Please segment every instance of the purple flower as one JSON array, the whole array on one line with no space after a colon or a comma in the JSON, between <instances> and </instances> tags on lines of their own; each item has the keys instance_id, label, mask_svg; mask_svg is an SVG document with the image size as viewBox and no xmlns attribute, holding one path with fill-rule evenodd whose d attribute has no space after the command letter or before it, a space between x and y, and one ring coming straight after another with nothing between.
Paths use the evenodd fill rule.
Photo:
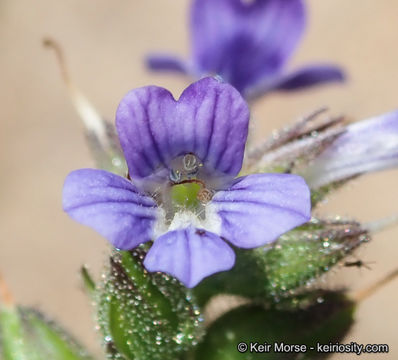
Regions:
<instances>
[{"instance_id":1,"label":"purple flower","mask_svg":"<svg viewBox=\"0 0 398 360\"><path fill-rule=\"evenodd\" d=\"M398 110L346 126L345 132L341 135L317 157L302 173L311 188L318 188L322 186L347 179L364 173L388 169L398 166Z\"/></svg>"},{"instance_id":2,"label":"purple flower","mask_svg":"<svg viewBox=\"0 0 398 360\"><path fill-rule=\"evenodd\" d=\"M147 58L147 65L154 70L168 70L192 75L198 77L208 74L217 74L235 87L247 98L253 98L273 90L294 90L322 83L334 81L344 81L344 75L341 69L335 66L327 64L321 64L309 65L292 72L286 72L286 63L293 53L304 32L306 24L305 6L303 0L194 0L191 12L191 31L192 53L190 61L185 61L169 55L152 55Z\"/></svg>"},{"instance_id":3,"label":"purple flower","mask_svg":"<svg viewBox=\"0 0 398 360\"><path fill-rule=\"evenodd\" d=\"M116 124L121 145L129 168L130 180L102 170L84 169L72 172L66 179L63 194L63 208L74 219L93 228L110 241L116 248L128 250L148 241L154 241L144 261L147 270L166 272L176 277L188 287L193 287L205 277L220 271L228 270L234 265L235 255L230 245L249 249L272 243L283 233L308 221L310 217L310 196L308 187L300 176L283 174L258 174L235 178L241 169L248 128L249 111L246 103L237 91L231 86L211 78L205 78L189 86L177 102L169 91L160 87L150 86L130 91L120 103L116 116ZM190 200L188 205L180 200L181 190Z\"/></svg>"}]
</instances>

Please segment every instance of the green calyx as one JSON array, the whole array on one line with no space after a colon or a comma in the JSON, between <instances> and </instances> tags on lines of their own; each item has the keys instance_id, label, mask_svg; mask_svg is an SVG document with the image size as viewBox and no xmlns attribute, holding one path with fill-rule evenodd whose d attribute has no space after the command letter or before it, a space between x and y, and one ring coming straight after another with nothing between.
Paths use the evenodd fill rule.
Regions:
<instances>
[{"instance_id":1,"label":"green calyx","mask_svg":"<svg viewBox=\"0 0 398 360\"><path fill-rule=\"evenodd\" d=\"M188 290L175 279L165 274L149 273L143 268L142 261L144 254L141 248L131 252L116 252L111 256L109 269L105 275L104 281L99 287L97 299L99 324L103 333L106 350L109 358L114 359L136 360L145 359L162 360L175 359L195 345L200 338L202 332L200 312L194 303Z\"/></svg>"}]
</instances>

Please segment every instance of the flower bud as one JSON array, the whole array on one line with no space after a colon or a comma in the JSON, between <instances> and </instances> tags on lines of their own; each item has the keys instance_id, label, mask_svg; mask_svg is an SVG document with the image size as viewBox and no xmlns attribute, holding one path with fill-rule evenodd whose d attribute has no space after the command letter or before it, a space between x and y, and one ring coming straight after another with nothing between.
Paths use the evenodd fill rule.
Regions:
<instances>
[{"instance_id":1,"label":"flower bud","mask_svg":"<svg viewBox=\"0 0 398 360\"><path fill-rule=\"evenodd\" d=\"M202 304L206 303L211 296L221 293L225 293L244 296L258 300L274 303L291 296L310 287L313 282L329 270L361 244L369 240L368 231L358 223L338 219L331 221L314 220L298 229L287 233L280 237L275 246L271 248L261 248L250 251L237 251L236 265L231 271L214 275L213 277L206 279L195 290L198 300Z\"/></svg>"},{"instance_id":2,"label":"flower bud","mask_svg":"<svg viewBox=\"0 0 398 360\"><path fill-rule=\"evenodd\" d=\"M331 354L316 354L316 343L327 344L341 340L353 323L353 313L356 305L339 292L329 292L318 298L318 302L304 308L292 309L285 309L265 308L259 305L245 305L228 312L211 324L203 341L197 348L194 359L218 360L265 359L309 359L315 357L321 359ZM306 351L277 352L282 343L288 346L294 344L305 347ZM268 345L268 347L260 348L261 345ZM314 350L309 349L314 346Z\"/></svg>"}]
</instances>

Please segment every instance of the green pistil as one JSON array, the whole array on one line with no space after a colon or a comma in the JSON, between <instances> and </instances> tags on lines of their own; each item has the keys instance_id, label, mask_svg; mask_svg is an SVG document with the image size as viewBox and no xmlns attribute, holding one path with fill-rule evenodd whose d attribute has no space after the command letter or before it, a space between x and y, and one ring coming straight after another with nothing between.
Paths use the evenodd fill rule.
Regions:
<instances>
[{"instance_id":1,"label":"green pistil","mask_svg":"<svg viewBox=\"0 0 398 360\"><path fill-rule=\"evenodd\" d=\"M201 204L197 198L198 193L201 189L201 185L192 181L191 183L177 184L171 187L171 196L173 207L178 208L187 208L193 210L199 208Z\"/></svg>"}]
</instances>

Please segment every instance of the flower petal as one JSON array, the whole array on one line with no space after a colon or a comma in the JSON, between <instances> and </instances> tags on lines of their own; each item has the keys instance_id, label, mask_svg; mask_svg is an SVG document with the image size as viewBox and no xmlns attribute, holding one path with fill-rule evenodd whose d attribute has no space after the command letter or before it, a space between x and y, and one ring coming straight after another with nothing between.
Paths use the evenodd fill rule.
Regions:
<instances>
[{"instance_id":1,"label":"flower petal","mask_svg":"<svg viewBox=\"0 0 398 360\"><path fill-rule=\"evenodd\" d=\"M293 52L301 37L305 28L305 8L302 0L258 0L254 1L234 0L194 0L191 16L191 25L193 49L193 60L201 73L217 73L242 92L261 78L272 75L278 72Z\"/></svg>"},{"instance_id":2,"label":"flower petal","mask_svg":"<svg viewBox=\"0 0 398 360\"><path fill-rule=\"evenodd\" d=\"M314 160L302 173L311 188L317 188L334 182L343 180L364 173L388 169L398 166L398 110L385 114L347 126L346 131L339 137Z\"/></svg>"},{"instance_id":3,"label":"flower petal","mask_svg":"<svg viewBox=\"0 0 398 360\"><path fill-rule=\"evenodd\" d=\"M169 168L172 160L181 155L193 152L204 163L205 167L216 170L222 174L236 176L241 168L248 128L249 112L247 104L234 88L213 78L205 78L189 86L183 93L177 102L167 89L153 86L145 87L130 91L122 100L116 113L116 126L131 176L135 178L143 178L152 174L160 169Z\"/></svg>"},{"instance_id":4,"label":"flower petal","mask_svg":"<svg viewBox=\"0 0 398 360\"><path fill-rule=\"evenodd\" d=\"M152 70L159 71L163 70L177 72L185 74L188 74L189 72L187 68L187 64L182 60L173 55L157 54L151 54L146 57L146 63L148 68Z\"/></svg>"},{"instance_id":5,"label":"flower petal","mask_svg":"<svg viewBox=\"0 0 398 360\"><path fill-rule=\"evenodd\" d=\"M117 248L125 250L131 249L151 239L154 225L157 215L157 209L154 200L140 193L128 180L116 175L102 170L82 169L70 173L65 181L63 191L63 208L73 219L96 230Z\"/></svg>"},{"instance_id":6,"label":"flower petal","mask_svg":"<svg viewBox=\"0 0 398 360\"><path fill-rule=\"evenodd\" d=\"M282 234L308 221L311 215L310 192L304 180L300 176L287 174L257 174L239 178L229 190L217 192L209 205L221 218L222 223L221 236L236 246L243 248L255 248L273 242Z\"/></svg>"},{"instance_id":7,"label":"flower petal","mask_svg":"<svg viewBox=\"0 0 398 360\"><path fill-rule=\"evenodd\" d=\"M278 76L273 79L267 79L261 84L253 88L249 89L246 95L249 98L256 98L268 92L277 90L290 91L313 86L325 83L334 82L341 82L345 81L345 74L343 70L337 66L331 65L310 65L283 76Z\"/></svg>"},{"instance_id":8,"label":"flower petal","mask_svg":"<svg viewBox=\"0 0 398 360\"><path fill-rule=\"evenodd\" d=\"M144 261L144 265L149 272L159 271L168 273L180 280L185 286L191 288L195 286L204 278L215 273L231 269L235 262L235 252L220 237L213 233L191 227L185 229L168 232L156 240L150 249Z\"/></svg>"}]
</instances>

